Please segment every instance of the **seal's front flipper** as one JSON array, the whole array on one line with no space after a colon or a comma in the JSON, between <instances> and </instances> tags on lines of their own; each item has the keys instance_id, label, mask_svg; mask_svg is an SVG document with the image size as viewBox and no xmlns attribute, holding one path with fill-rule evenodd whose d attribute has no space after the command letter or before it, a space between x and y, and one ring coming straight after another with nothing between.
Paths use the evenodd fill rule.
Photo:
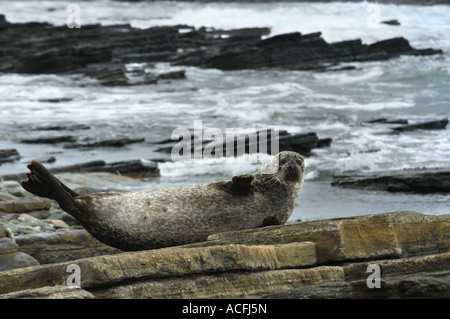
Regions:
<instances>
[{"instance_id":1,"label":"seal's front flipper","mask_svg":"<svg viewBox=\"0 0 450 319\"><path fill-rule=\"evenodd\" d=\"M241 190L241 191L248 190L249 192L251 183L253 181L254 177L253 175L242 175L238 176L234 176L232 179L232 184L231 189L234 190L238 191Z\"/></svg>"},{"instance_id":2,"label":"seal's front flipper","mask_svg":"<svg viewBox=\"0 0 450 319\"><path fill-rule=\"evenodd\" d=\"M239 176L234 176L231 181L223 182L219 185L221 189L233 195L247 195L251 193L251 182L253 181L254 177L253 175L241 175Z\"/></svg>"}]
</instances>

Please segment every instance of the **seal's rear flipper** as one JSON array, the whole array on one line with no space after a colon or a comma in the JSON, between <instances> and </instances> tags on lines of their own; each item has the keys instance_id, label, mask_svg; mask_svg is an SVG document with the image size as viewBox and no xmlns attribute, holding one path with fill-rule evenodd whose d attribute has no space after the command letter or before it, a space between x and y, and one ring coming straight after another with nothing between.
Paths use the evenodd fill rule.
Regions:
<instances>
[{"instance_id":1,"label":"seal's rear flipper","mask_svg":"<svg viewBox=\"0 0 450 319\"><path fill-rule=\"evenodd\" d=\"M52 199L57 201L61 208L70 213L76 206L74 199L78 194L63 184L45 168L42 164L34 160L27 166L30 170L30 173L27 173L28 179L21 182L22 187L29 192L36 195L47 198Z\"/></svg>"}]
</instances>

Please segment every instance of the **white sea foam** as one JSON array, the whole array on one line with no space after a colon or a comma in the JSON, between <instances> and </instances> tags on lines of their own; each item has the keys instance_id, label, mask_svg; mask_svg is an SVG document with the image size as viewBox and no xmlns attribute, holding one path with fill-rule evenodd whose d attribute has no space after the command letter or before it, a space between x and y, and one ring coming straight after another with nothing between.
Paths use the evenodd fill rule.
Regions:
<instances>
[{"instance_id":1,"label":"white sea foam","mask_svg":"<svg viewBox=\"0 0 450 319\"><path fill-rule=\"evenodd\" d=\"M244 156L233 158L211 159L212 158L197 159L186 162L167 162L159 164L160 171L162 176L173 177L184 176L209 175L231 176L247 174L257 171L265 167L272 160L273 156L266 154L245 154Z\"/></svg>"},{"instance_id":2,"label":"white sea foam","mask_svg":"<svg viewBox=\"0 0 450 319\"><path fill-rule=\"evenodd\" d=\"M315 79L322 83L326 83L335 84L339 83L341 85L356 83L380 77L384 73L381 67L376 66L378 67L366 68L363 70L357 70L352 72L346 73L339 72L321 73L314 74Z\"/></svg>"}]
</instances>

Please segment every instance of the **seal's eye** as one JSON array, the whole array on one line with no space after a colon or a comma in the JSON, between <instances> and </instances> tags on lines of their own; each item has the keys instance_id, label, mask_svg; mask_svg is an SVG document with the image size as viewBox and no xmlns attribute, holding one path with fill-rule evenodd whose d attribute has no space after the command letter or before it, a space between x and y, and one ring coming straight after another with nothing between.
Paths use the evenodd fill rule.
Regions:
<instances>
[{"instance_id":1,"label":"seal's eye","mask_svg":"<svg viewBox=\"0 0 450 319\"><path fill-rule=\"evenodd\" d=\"M301 166L303 162L301 162L303 161L299 159L295 161L297 162L296 163L300 166Z\"/></svg>"},{"instance_id":2,"label":"seal's eye","mask_svg":"<svg viewBox=\"0 0 450 319\"><path fill-rule=\"evenodd\" d=\"M287 163L287 159L285 158L281 159L280 158L279 165L283 165Z\"/></svg>"}]
</instances>

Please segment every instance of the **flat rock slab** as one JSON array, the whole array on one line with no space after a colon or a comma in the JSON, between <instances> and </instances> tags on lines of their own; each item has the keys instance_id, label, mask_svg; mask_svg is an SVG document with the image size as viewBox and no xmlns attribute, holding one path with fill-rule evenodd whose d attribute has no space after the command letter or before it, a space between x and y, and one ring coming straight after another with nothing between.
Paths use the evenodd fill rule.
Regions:
<instances>
[{"instance_id":1,"label":"flat rock slab","mask_svg":"<svg viewBox=\"0 0 450 319\"><path fill-rule=\"evenodd\" d=\"M448 266L450 263L450 253L418 257L404 258L396 260L378 260L369 262L355 263L344 265L343 269L345 276L345 281L331 282L299 288L288 289L263 296L263 298L302 299L332 298L335 299L386 298L450 298L450 272ZM372 273L367 271L368 265L379 265L381 271L379 287L368 288L367 277Z\"/></svg>"},{"instance_id":2,"label":"flat rock slab","mask_svg":"<svg viewBox=\"0 0 450 319\"><path fill-rule=\"evenodd\" d=\"M0 201L0 212L9 213L22 213L36 211L44 210L48 210L51 206L51 202L46 199L24 199L26 200L12 201Z\"/></svg>"},{"instance_id":3,"label":"flat rock slab","mask_svg":"<svg viewBox=\"0 0 450 319\"><path fill-rule=\"evenodd\" d=\"M294 287L302 287L314 284L329 282L338 282L344 280L342 267L334 266L322 266L309 269L291 269L253 272L237 272L221 273L213 275L202 275L177 278L171 278L160 280L148 280L136 283L126 284L114 287L109 287L94 289L90 291L99 298L133 298L137 299L158 298L187 298L191 299L204 298L242 298L248 296L258 296L267 291L288 289Z\"/></svg>"},{"instance_id":4,"label":"flat rock slab","mask_svg":"<svg viewBox=\"0 0 450 319\"><path fill-rule=\"evenodd\" d=\"M0 238L0 272L3 271L12 269L39 265L38 261L29 255L23 252L21 252L19 247L12 239L8 238Z\"/></svg>"},{"instance_id":5,"label":"flat rock slab","mask_svg":"<svg viewBox=\"0 0 450 319\"><path fill-rule=\"evenodd\" d=\"M10 271L0 272L0 294L21 290L39 288L50 285L59 285L67 280L68 276L67 270L69 265L76 263L81 269L81 285L83 289L115 284L146 278L158 278L173 277L205 273L213 273L229 271L257 271L310 266L315 264L317 260L315 245L309 242L305 243L294 243L286 245L264 245L256 246L234 245L225 245L200 248L171 248L134 252L80 259L75 262L66 262L12 270Z\"/></svg>"},{"instance_id":6,"label":"flat rock slab","mask_svg":"<svg viewBox=\"0 0 450 319\"><path fill-rule=\"evenodd\" d=\"M404 211L341 218L318 220L280 226L270 226L262 228L226 232L212 235L204 242L185 245L188 247L236 243L249 245L254 244L277 244L304 241L310 241L316 244L318 259L319 263L367 259L396 258L432 253L441 253L450 250L450 215L427 215L416 212Z\"/></svg>"},{"instance_id":7,"label":"flat rock slab","mask_svg":"<svg viewBox=\"0 0 450 319\"><path fill-rule=\"evenodd\" d=\"M28 254L37 260L42 264L47 264L75 260L81 258L110 254L120 252L119 250L103 244L97 240L84 230L66 230L68 231L49 233L40 233L16 236L15 241L19 246L21 251Z\"/></svg>"},{"instance_id":8,"label":"flat rock slab","mask_svg":"<svg viewBox=\"0 0 450 319\"><path fill-rule=\"evenodd\" d=\"M53 286L51 287L45 287L33 289L28 289L7 294L0 295L0 299L92 299L96 297L88 292L80 288L75 287L59 286Z\"/></svg>"}]
</instances>

